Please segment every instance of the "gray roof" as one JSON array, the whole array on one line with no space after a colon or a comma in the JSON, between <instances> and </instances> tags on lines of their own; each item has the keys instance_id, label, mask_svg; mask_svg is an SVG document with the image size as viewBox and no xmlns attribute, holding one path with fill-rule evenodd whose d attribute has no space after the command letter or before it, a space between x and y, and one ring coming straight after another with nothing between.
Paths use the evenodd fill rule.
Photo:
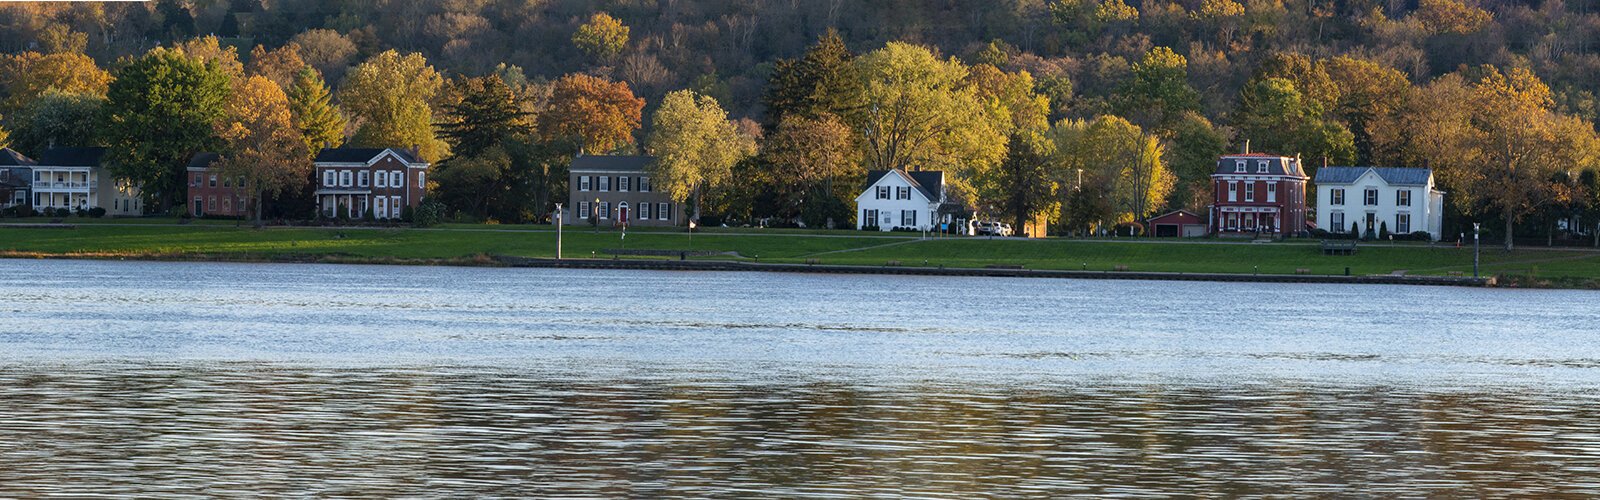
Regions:
<instances>
[{"instance_id":1,"label":"gray roof","mask_svg":"<svg viewBox=\"0 0 1600 500\"><path fill-rule=\"evenodd\" d=\"M654 161L654 156L624 155L582 155L574 158L569 171L637 172L643 173L649 164Z\"/></svg>"},{"instance_id":2,"label":"gray roof","mask_svg":"<svg viewBox=\"0 0 1600 500\"><path fill-rule=\"evenodd\" d=\"M90 167L100 166L102 157L106 151L106 148L96 147L72 147L68 148L54 148L48 149L41 154L36 163L41 166Z\"/></svg>"},{"instance_id":3,"label":"gray roof","mask_svg":"<svg viewBox=\"0 0 1600 500\"><path fill-rule=\"evenodd\" d=\"M1295 158L1263 153L1245 153L1243 154L1225 155L1219 158L1214 174L1241 174L1235 168L1237 160L1248 160L1244 174L1265 175L1281 175L1305 177L1302 162ZM1263 160L1268 161L1268 171L1264 174L1259 173L1257 169L1257 162Z\"/></svg>"},{"instance_id":4,"label":"gray roof","mask_svg":"<svg viewBox=\"0 0 1600 500\"><path fill-rule=\"evenodd\" d=\"M221 156L217 153L211 152L201 152L192 156L188 164L187 168L192 169L206 169Z\"/></svg>"},{"instance_id":5,"label":"gray roof","mask_svg":"<svg viewBox=\"0 0 1600 500\"><path fill-rule=\"evenodd\" d=\"M911 184L919 189L929 200L938 201L942 199L940 195L942 192L944 175L943 171L910 171L905 173L912 179ZM890 171L887 170L874 170L868 172L865 185L869 187L873 185Z\"/></svg>"},{"instance_id":6,"label":"gray roof","mask_svg":"<svg viewBox=\"0 0 1600 500\"><path fill-rule=\"evenodd\" d=\"M421 163L409 149L396 147L394 148L325 148L319 151L313 162L320 163L364 163L370 161L387 150L392 150L403 160L408 163Z\"/></svg>"},{"instance_id":7,"label":"gray roof","mask_svg":"<svg viewBox=\"0 0 1600 500\"><path fill-rule=\"evenodd\" d=\"M14 167L31 166L37 163L16 151L9 148L0 148L0 167Z\"/></svg>"},{"instance_id":8,"label":"gray roof","mask_svg":"<svg viewBox=\"0 0 1600 500\"><path fill-rule=\"evenodd\" d=\"M1318 169L1315 179L1315 183L1342 184L1353 183L1368 171L1375 171L1388 185L1407 185L1426 186L1432 174L1431 169L1421 168L1376 167L1362 166L1330 166Z\"/></svg>"}]
</instances>

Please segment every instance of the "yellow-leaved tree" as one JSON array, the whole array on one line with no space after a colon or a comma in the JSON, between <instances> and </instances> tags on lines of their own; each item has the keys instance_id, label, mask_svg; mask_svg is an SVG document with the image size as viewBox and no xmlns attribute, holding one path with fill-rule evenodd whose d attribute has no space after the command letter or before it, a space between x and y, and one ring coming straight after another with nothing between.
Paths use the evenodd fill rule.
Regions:
<instances>
[{"instance_id":1,"label":"yellow-leaved tree","mask_svg":"<svg viewBox=\"0 0 1600 500\"><path fill-rule=\"evenodd\" d=\"M224 105L224 118L216 124L216 133L226 144L218 160L210 166L220 176L242 180L241 184L250 194L249 201L257 221L261 220L264 200L301 187L307 181L312 167L311 156L299 131L293 124L288 97L275 83L263 76L252 76L237 83Z\"/></svg>"},{"instance_id":2,"label":"yellow-leaved tree","mask_svg":"<svg viewBox=\"0 0 1600 500\"><path fill-rule=\"evenodd\" d=\"M647 140L647 149L656 159L649 167L653 186L680 203L692 201L695 207L691 220L698 219L701 202L706 190L718 187L729 179L734 164L755 152L755 139L740 134L716 100L689 90L679 90L667 94L652 117L652 130Z\"/></svg>"}]
</instances>

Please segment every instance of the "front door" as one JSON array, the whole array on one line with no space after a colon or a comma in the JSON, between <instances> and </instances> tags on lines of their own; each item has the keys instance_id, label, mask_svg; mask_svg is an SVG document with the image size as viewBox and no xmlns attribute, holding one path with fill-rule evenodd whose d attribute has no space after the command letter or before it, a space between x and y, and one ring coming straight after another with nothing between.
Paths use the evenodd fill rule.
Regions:
<instances>
[{"instance_id":1,"label":"front door","mask_svg":"<svg viewBox=\"0 0 1600 500\"><path fill-rule=\"evenodd\" d=\"M1370 231L1375 235L1377 230L1375 226L1376 224L1376 213L1366 213L1366 223L1363 228L1363 234Z\"/></svg>"}]
</instances>

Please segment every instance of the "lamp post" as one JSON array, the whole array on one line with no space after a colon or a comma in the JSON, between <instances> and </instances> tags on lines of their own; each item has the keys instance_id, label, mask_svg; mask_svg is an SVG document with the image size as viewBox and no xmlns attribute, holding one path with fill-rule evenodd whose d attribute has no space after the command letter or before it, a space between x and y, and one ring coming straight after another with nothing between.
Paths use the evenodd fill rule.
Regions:
<instances>
[{"instance_id":1,"label":"lamp post","mask_svg":"<svg viewBox=\"0 0 1600 500\"><path fill-rule=\"evenodd\" d=\"M593 220L594 233L598 234L600 214L600 198L596 197L591 208L591 216Z\"/></svg>"},{"instance_id":2,"label":"lamp post","mask_svg":"<svg viewBox=\"0 0 1600 500\"><path fill-rule=\"evenodd\" d=\"M555 219L557 227L557 247L556 260L562 260L562 230L563 222L562 204L558 203L556 205Z\"/></svg>"},{"instance_id":3,"label":"lamp post","mask_svg":"<svg viewBox=\"0 0 1600 500\"><path fill-rule=\"evenodd\" d=\"M1480 239L1480 223L1474 222L1474 279L1479 278Z\"/></svg>"}]
</instances>

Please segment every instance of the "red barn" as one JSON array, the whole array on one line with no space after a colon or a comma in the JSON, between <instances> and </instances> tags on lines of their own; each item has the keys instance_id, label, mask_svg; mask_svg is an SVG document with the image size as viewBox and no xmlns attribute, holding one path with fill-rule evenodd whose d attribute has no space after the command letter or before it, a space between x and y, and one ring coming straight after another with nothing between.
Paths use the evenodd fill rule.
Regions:
<instances>
[{"instance_id":1,"label":"red barn","mask_svg":"<svg viewBox=\"0 0 1600 500\"><path fill-rule=\"evenodd\" d=\"M1283 236L1302 230L1306 227L1307 213L1305 201L1305 190L1308 179L1298 158L1258 153L1245 153L1222 156L1213 175L1214 195L1210 227L1216 235L1260 235Z\"/></svg>"},{"instance_id":2,"label":"red barn","mask_svg":"<svg viewBox=\"0 0 1600 500\"><path fill-rule=\"evenodd\" d=\"M1184 210L1179 210L1154 217L1149 220L1150 235L1157 237L1201 237L1207 234L1207 224L1200 215Z\"/></svg>"}]
</instances>

